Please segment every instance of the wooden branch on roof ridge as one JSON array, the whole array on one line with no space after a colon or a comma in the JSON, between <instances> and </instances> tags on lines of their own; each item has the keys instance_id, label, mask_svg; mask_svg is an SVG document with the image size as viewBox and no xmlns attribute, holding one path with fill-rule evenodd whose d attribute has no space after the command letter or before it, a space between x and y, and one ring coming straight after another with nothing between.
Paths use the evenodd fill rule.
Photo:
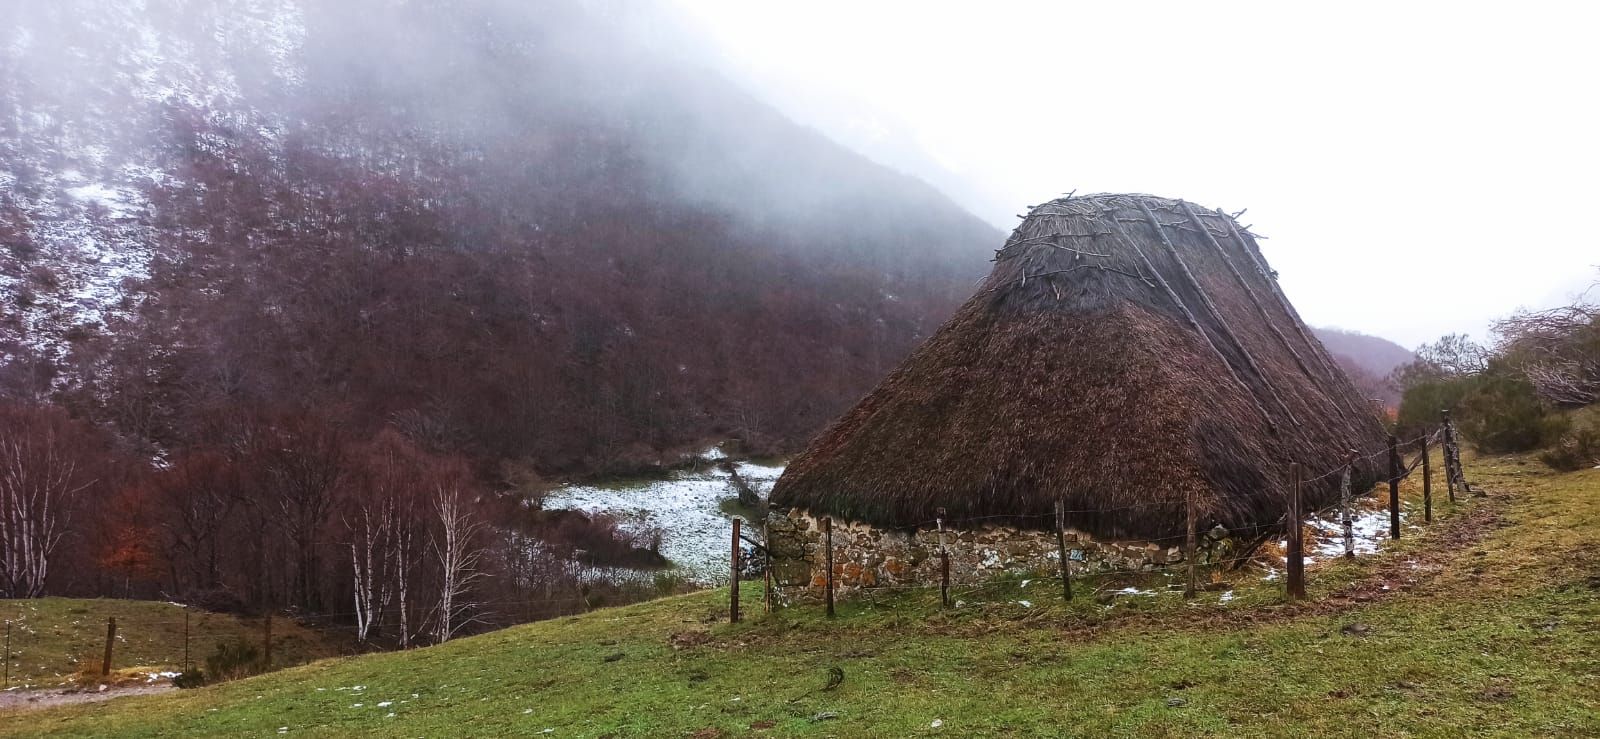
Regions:
<instances>
[{"instance_id":1,"label":"wooden branch on roof ridge","mask_svg":"<svg viewBox=\"0 0 1600 739\"><path fill-rule=\"evenodd\" d=\"M1240 387L1256 406L1259 412L1270 428L1276 430L1276 424L1247 385L1243 381L1228 360L1199 323L1193 313L1154 266L1135 241L1113 220L1113 227L1117 229L1119 236L1124 240L1154 277L1160 287L1180 310L1192 327L1201 337L1228 370L1235 383ZM1162 239L1166 239L1165 234L1161 232L1156 218L1140 199L1138 204Z\"/></svg>"},{"instance_id":2,"label":"wooden branch on roof ridge","mask_svg":"<svg viewBox=\"0 0 1600 739\"><path fill-rule=\"evenodd\" d=\"M1025 272L1018 280L993 286L982 292L986 293L996 291L1013 284L1024 286L1029 279L1043 278L1059 274L1071 273L1083 269L1097 269L1137 279L1153 288L1157 286L1143 275L1104 265L1094 264L1081 264L1069 268L1065 268L1030 274Z\"/></svg>"},{"instance_id":3,"label":"wooden branch on roof ridge","mask_svg":"<svg viewBox=\"0 0 1600 739\"><path fill-rule=\"evenodd\" d=\"M1276 325L1255 291L1249 284L1219 241L1208 233L1208 241L1217 251L1228 270L1244 290L1251 303L1279 341L1289 352L1300 370L1336 409L1352 413L1347 400L1343 408L1336 399L1338 395L1312 372L1301 355ZM1240 247L1248 252L1249 246L1240 240ZM1186 207L1191 216L1196 215L1192 209Z\"/></svg>"},{"instance_id":4,"label":"wooden branch on roof ridge","mask_svg":"<svg viewBox=\"0 0 1600 739\"><path fill-rule=\"evenodd\" d=\"M1346 390L1354 396L1360 395L1353 383L1343 371L1339 370L1321 342L1314 339L1308 332L1276 280L1276 272L1269 269L1259 254L1259 250L1246 241L1240 230L1231 219L1228 224L1233 237L1241 243L1259 273L1265 279L1285 314L1291 318L1291 322L1302 339L1317 357L1331 377L1343 379ZM1253 234L1250 234L1251 239L1261 238Z\"/></svg>"},{"instance_id":5,"label":"wooden branch on roof ridge","mask_svg":"<svg viewBox=\"0 0 1600 739\"><path fill-rule=\"evenodd\" d=\"M1245 343L1241 340L1228 323L1224 314L1214 305L1204 287L1195 277L1177 248L1166 235L1152 212L1147 211L1153 227L1157 230L1162 242L1169 250L1181 273L1200 297L1201 303L1217 322L1223 335L1237 348L1251 371L1295 426L1300 426L1301 423L1278 392L1275 386L1263 372ZM1188 203L1180 203L1184 212L1189 212ZM1205 227L1195 218L1195 223L1201 225L1202 231Z\"/></svg>"}]
</instances>

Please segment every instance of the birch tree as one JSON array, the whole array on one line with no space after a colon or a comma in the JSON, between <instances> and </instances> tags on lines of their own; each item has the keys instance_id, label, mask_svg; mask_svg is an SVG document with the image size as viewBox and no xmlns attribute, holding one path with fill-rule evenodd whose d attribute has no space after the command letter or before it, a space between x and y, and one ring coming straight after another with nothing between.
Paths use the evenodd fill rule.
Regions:
<instances>
[{"instance_id":1,"label":"birch tree","mask_svg":"<svg viewBox=\"0 0 1600 739\"><path fill-rule=\"evenodd\" d=\"M472 621L467 616L478 607L468 599L472 587L483 575L479 568L484 551L478 541L483 526L460 487L453 485L441 485L436 490L434 505L438 525L431 542L432 548L440 567L440 591L435 613L434 641L440 644L452 638L459 629Z\"/></svg>"},{"instance_id":2,"label":"birch tree","mask_svg":"<svg viewBox=\"0 0 1600 739\"><path fill-rule=\"evenodd\" d=\"M77 432L60 411L47 408L6 408L0 415L0 586L9 598L31 598L43 595L50 572L50 562L66 533L84 493L96 481L81 467L77 457L87 445L87 434Z\"/></svg>"}]
</instances>

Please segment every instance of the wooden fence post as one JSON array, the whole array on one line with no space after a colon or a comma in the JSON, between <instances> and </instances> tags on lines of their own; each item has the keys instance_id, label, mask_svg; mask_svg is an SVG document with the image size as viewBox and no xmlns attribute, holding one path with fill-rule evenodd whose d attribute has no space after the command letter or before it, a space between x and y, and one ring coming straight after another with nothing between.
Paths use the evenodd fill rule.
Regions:
<instances>
[{"instance_id":1,"label":"wooden fence post","mask_svg":"<svg viewBox=\"0 0 1600 739\"><path fill-rule=\"evenodd\" d=\"M1460 458L1459 439L1456 433L1450 410L1442 410L1441 414L1444 428L1444 460L1446 467L1446 476L1452 504L1456 501L1455 492L1458 488L1464 493L1472 492L1464 476L1464 472Z\"/></svg>"},{"instance_id":2,"label":"wooden fence post","mask_svg":"<svg viewBox=\"0 0 1600 739\"><path fill-rule=\"evenodd\" d=\"M115 617L108 617L107 625L106 638L101 675L106 677L110 674L113 655L113 647L116 630L116 622Z\"/></svg>"},{"instance_id":3,"label":"wooden fence post","mask_svg":"<svg viewBox=\"0 0 1600 739\"><path fill-rule=\"evenodd\" d=\"M763 520L763 542L765 586L764 595L764 612L769 615L772 611L773 599L773 582L770 531L768 522Z\"/></svg>"},{"instance_id":4,"label":"wooden fence post","mask_svg":"<svg viewBox=\"0 0 1600 739\"><path fill-rule=\"evenodd\" d=\"M826 616L832 619L835 615L832 533L831 517L825 517L822 521L824 533L826 555L825 560L826 573L825 590Z\"/></svg>"},{"instance_id":5,"label":"wooden fence post","mask_svg":"<svg viewBox=\"0 0 1600 739\"><path fill-rule=\"evenodd\" d=\"M1071 601L1073 596L1071 586L1071 560L1065 542L1065 512L1064 501L1058 499L1055 504L1056 512L1056 529L1064 600Z\"/></svg>"},{"instance_id":6,"label":"wooden fence post","mask_svg":"<svg viewBox=\"0 0 1600 739\"><path fill-rule=\"evenodd\" d=\"M190 655L190 613L187 606L184 611L184 672L192 672L192 665Z\"/></svg>"},{"instance_id":7,"label":"wooden fence post","mask_svg":"<svg viewBox=\"0 0 1600 739\"><path fill-rule=\"evenodd\" d=\"M1184 599L1191 599L1196 596L1197 588L1196 535L1196 514L1192 489L1186 495L1186 540L1185 544L1186 574L1186 586L1184 592Z\"/></svg>"},{"instance_id":8,"label":"wooden fence post","mask_svg":"<svg viewBox=\"0 0 1600 739\"><path fill-rule=\"evenodd\" d=\"M941 576L940 585L941 607L947 608L951 605L949 594L950 574L948 552L946 545L945 533L942 524L942 520L946 513L946 508L940 507L936 510L936 525L938 533L939 547L939 552L941 563Z\"/></svg>"},{"instance_id":9,"label":"wooden fence post","mask_svg":"<svg viewBox=\"0 0 1600 739\"><path fill-rule=\"evenodd\" d=\"M271 670L272 664L272 614L269 610L265 617L264 624L264 637L263 666L264 670Z\"/></svg>"},{"instance_id":10,"label":"wooden fence post","mask_svg":"<svg viewBox=\"0 0 1600 739\"><path fill-rule=\"evenodd\" d=\"M1353 513L1351 507L1353 466L1360 453L1355 450L1349 450L1341 477L1341 509L1344 549L1346 559L1355 557L1355 552L1353 530Z\"/></svg>"},{"instance_id":11,"label":"wooden fence post","mask_svg":"<svg viewBox=\"0 0 1600 739\"><path fill-rule=\"evenodd\" d=\"M739 617L740 534L741 524L741 519L734 517L732 531L730 564L731 568L730 589L730 623L739 623Z\"/></svg>"},{"instance_id":12,"label":"wooden fence post","mask_svg":"<svg viewBox=\"0 0 1600 739\"><path fill-rule=\"evenodd\" d=\"M1304 566L1302 532L1301 489L1302 471L1300 463L1291 463L1291 476L1292 486L1290 492L1288 544L1287 561L1287 591L1291 600L1305 599Z\"/></svg>"},{"instance_id":13,"label":"wooden fence post","mask_svg":"<svg viewBox=\"0 0 1600 739\"><path fill-rule=\"evenodd\" d=\"M1425 433L1421 440L1423 497L1424 507L1424 517L1425 523L1431 523L1432 519L1431 476L1431 469L1429 441Z\"/></svg>"},{"instance_id":14,"label":"wooden fence post","mask_svg":"<svg viewBox=\"0 0 1600 739\"><path fill-rule=\"evenodd\" d=\"M6 619L5 624L4 647L4 681L0 684L0 688L9 688L9 672L10 654L9 649L11 637L11 621Z\"/></svg>"},{"instance_id":15,"label":"wooden fence post","mask_svg":"<svg viewBox=\"0 0 1600 739\"><path fill-rule=\"evenodd\" d=\"M1399 496L1399 485L1401 473L1401 466L1396 437L1392 434L1388 435L1389 464L1389 506L1391 529L1391 539L1401 539Z\"/></svg>"}]
</instances>

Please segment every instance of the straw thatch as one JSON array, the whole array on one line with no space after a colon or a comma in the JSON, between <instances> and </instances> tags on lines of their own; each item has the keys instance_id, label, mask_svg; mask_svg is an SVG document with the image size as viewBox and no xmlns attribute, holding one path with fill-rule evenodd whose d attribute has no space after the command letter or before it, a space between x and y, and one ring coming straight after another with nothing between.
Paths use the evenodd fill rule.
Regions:
<instances>
[{"instance_id":1,"label":"straw thatch","mask_svg":"<svg viewBox=\"0 0 1600 739\"><path fill-rule=\"evenodd\" d=\"M1187 496L1194 495L1205 527L1217 522L1243 535L1282 518L1291 461L1305 463L1311 477L1339 464L1352 448L1365 454L1383 448L1384 434L1371 409L1283 297L1251 234L1226 215L1180 201L1137 194L1061 198L1032 210L996 256L993 272L949 322L790 465L771 493L774 503L886 526L907 526L930 520L942 506L951 520L1014 515L1018 524L1049 528L1056 500L1064 500L1070 525L1103 537L1163 538L1183 533ZM1336 475L1307 486L1308 508L1337 499ZM1385 459L1358 464L1357 485L1369 485Z\"/></svg>"}]
</instances>

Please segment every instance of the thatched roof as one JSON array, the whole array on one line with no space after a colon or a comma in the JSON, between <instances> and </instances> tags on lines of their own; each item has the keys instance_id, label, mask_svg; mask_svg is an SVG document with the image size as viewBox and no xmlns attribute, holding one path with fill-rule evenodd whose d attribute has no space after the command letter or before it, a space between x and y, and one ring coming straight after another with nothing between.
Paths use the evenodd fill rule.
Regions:
<instances>
[{"instance_id":1,"label":"thatched roof","mask_svg":"<svg viewBox=\"0 0 1600 739\"><path fill-rule=\"evenodd\" d=\"M1163 538L1183 532L1186 495L1194 494L1205 519L1241 531L1276 521L1283 515L1290 461L1303 462L1314 474L1335 466L1350 448L1366 453L1383 448L1384 435L1372 409L1304 325L1280 290L1252 235L1225 214L1176 200L1143 195L1098 195L1060 199L1034 208L997 253L993 271L955 316L790 465L771 493L773 503L889 526L907 526L932 519L942 506L950 519L1017 515L1019 524L1050 527L1049 515L1060 498L1072 512L1069 524L1100 536ZM1337 498L1337 475L1307 487L1308 504L1319 505ZM1383 459L1358 468L1358 485L1371 483Z\"/></svg>"}]
</instances>

